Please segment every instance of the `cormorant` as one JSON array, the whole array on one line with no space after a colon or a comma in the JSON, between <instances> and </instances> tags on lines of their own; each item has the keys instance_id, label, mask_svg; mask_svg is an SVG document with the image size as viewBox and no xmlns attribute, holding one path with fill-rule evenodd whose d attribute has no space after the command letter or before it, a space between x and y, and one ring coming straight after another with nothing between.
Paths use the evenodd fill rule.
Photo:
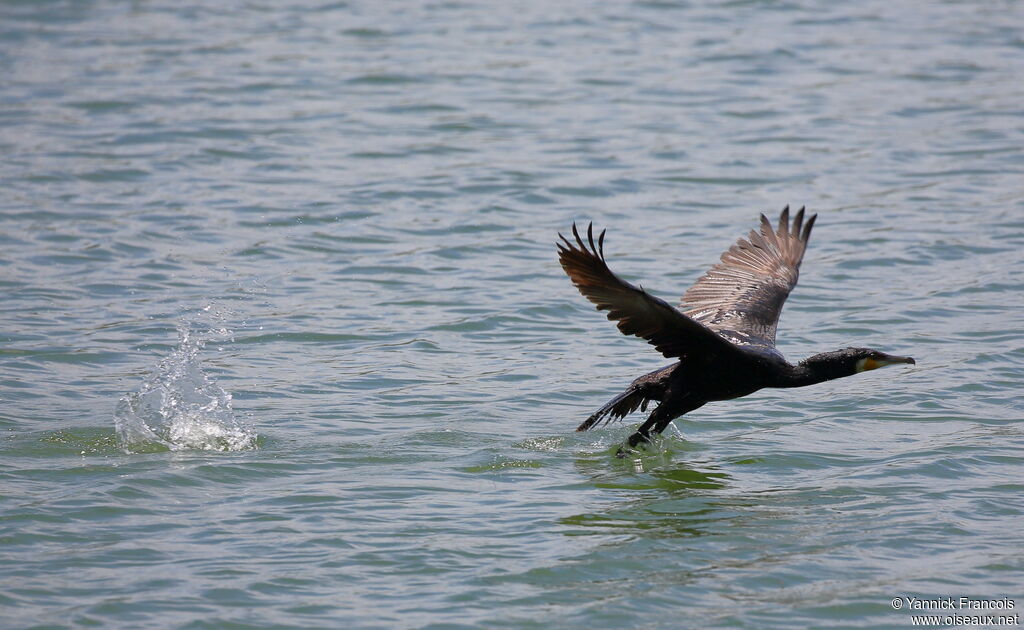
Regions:
<instances>
[{"instance_id":1,"label":"cormorant","mask_svg":"<svg viewBox=\"0 0 1024 630\"><path fill-rule=\"evenodd\" d=\"M625 416L654 402L658 405L626 442L631 448L650 440L651 433L660 434L672 420L709 402L742 397L766 387L785 388L811 385L892 364L915 364L912 357L893 356L868 348L848 348L814 355L793 366L775 347L776 326L785 300L797 282L799 269L816 216L812 215L805 224L803 207L790 222L788 205L781 215L776 229L762 213L760 231L753 231L728 249L717 263L683 294L679 309L616 276L606 264L603 248L605 230L594 240L593 223L588 228L585 242L573 223L574 244L560 234L559 257L562 267L579 291L612 319L622 333L644 338L666 357L678 362L634 379L630 386L580 424L577 432Z\"/></svg>"}]
</instances>

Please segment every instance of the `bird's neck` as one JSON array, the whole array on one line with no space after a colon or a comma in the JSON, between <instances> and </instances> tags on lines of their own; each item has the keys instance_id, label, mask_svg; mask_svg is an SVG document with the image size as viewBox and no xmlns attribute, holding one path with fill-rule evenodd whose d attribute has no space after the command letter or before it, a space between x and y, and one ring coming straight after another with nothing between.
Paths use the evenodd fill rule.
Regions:
<instances>
[{"instance_id":1,"label":"bird's neck","mask_svg":"<svg viewBox=\"0 0 1024 630\"><path fill-rule=\"evenodd\" d=\"M834 366L818 364L808 364L804 362L797 365L788 365L786 370L781 371L778 382L774 387L786 388L808 386L842 377L848 375L834 369Z\"/></svg>"}]
</instances>

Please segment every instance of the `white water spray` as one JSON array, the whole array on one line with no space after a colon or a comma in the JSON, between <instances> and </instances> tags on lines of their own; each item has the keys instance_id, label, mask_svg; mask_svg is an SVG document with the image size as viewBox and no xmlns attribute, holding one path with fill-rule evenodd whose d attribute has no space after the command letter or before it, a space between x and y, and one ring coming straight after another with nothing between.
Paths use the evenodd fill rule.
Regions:
<instances>
[{"instance_id":1,"label":"white water spray","mask_svg":"<svg viewBox=\"0 0 1024 630\"><path fill-rule=\"evenodd\" d=\"M197 317L178 325L179 343L172 353L161 360L154 372L147 377L138 391L124 395L118 402L115 413L115 426L121 447L127 452L151 451L155 449L236 451L256 448L256 432L236 419L232 406L232 396L203 371L199 355L208 341L230 337L230 331L223 327L215 328L202 321L211 316L219 321L224 315L208 305Z\"/></svg>"}]
</instances>

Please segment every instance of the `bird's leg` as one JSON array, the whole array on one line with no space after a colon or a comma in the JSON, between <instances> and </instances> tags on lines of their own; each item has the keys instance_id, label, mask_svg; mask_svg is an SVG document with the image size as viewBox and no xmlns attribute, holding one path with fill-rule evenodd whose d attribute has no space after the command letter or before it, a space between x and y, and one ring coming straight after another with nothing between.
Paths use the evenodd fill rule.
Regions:
<instances>
[{"instance_id":1,"label":"bird's leg","mask_svg":"<svg viewBox=\"0 0 1024 630\"><path fill-rule=\"evenodd\" d=\"M628 453L628 449L635 449L638 445L649 443L651 439L651 432L659 434L676 418L702 406L704 402L689 400L687 404L678 404L670 406L663 403L651 413L647 420L627 439L626 444L618 449L616 456L623 459Z\"/></svg>"},{"instance_id":2,"label":"bird's leg","mask_svg":"<svg viewBox=\"0 0 1024 630\"><path fill-rule=\"evenodd\" d=\"M620 446L616 453L616 458L625 458L631 450L635 449L639 444L643 443L645 444L650 442L650 436L645 432L638 430L628 438L625 445Z\"/></svg>"},{"instance_id":3,"label":"bird's leg","mask_svg":"<svg viewBox=\"0 0 1024 630\"><path fill-rule=\"evenodd\" d=\"M627 439L626 443L631 449L642 443L650 443L650 436L648 432L643 430L639 430L635 432Z\"/></svg>"},{"instance_id":4,"label":"bird's leg","mask_svg":"<svg viewBox=\"0 0 1024 630\"><path fill-rule=\"evenodd\" d=\"M659 421L659 414L665 406L660 404L650 415L646 421L628 438L625 445L620 447L616 453L616 457L623 458L628 454L628 450L634 449L641 444L645 444L650 442L650 431Z\"/></svg>"}]
</instances>

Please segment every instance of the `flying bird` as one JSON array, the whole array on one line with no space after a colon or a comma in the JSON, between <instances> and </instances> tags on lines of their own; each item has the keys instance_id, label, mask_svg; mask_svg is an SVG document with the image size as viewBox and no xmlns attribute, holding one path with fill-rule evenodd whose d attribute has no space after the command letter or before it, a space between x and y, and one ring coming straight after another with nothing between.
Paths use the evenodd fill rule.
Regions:
<instances>
[{"instance_id":1,"label":"flying bird","mask_svg":"<svg viewBox=\"0 0 1024 630\"><path fill-rule=\"evenodd\" d=\"M622 418L653 403L657 406L625 443L631 448L650 441L652 434L660 434L673 420L712 401L740 398L763 388L789 388L810 385L893 364L915 364L912 357L895 356L867 348L847 348L814 355L793 366L775 347L777 323L785 301L797 283L800 266L817 214L804 221L804 207L791 219L787 205L774 228L762 213L760 228L730 247L716 264L685 292L677 308L616 276L607 265L604 252L605 230L594 240L593 223L588 226L585 240L573 223L574 243L560 233L559 254L560 264L580 293L615 321L621 333L643 338L675 363L636 378L625 391L614 397L576 428L582 432L606 422Z\"/></svg>"}]
</instances>

